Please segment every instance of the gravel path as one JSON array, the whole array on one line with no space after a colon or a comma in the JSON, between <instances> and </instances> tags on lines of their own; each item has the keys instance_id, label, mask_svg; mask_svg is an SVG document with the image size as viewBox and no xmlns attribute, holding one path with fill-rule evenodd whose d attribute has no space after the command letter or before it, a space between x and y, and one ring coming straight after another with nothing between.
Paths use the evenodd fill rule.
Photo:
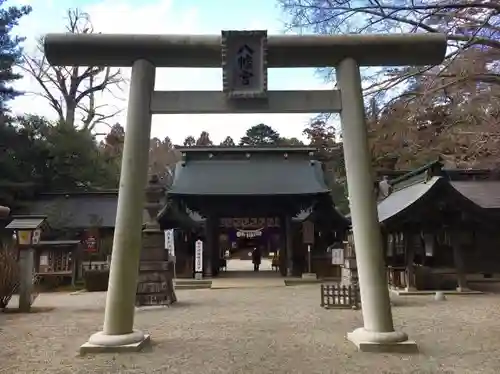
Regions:
<instances>
[{"instance_id":1,"label":"gravel path","mask_svg":"<svg viewBox=\"0 0 500 374\"><path fill-rule=\"evenodd\" d=\"M150 351L136 354L104 355L77 357L78 348L89 336L101 327L105 294L43 294L35 305L56 307L52 311L27 315L15 314L0 314L0 373L16 374L27 373L95 373L177 373L188 374L229 373L288 374L367 373L371 374L438 373L500 373L500 297L493 295L450 297L444 302L434 302L431 297L422 296L397 298L394 308L395 323L419 343L421 353L417 355L378 354L360 353L345 339L345 333L361 325L361 312L346 310L324 310L319 307L319 285L310 286L252 289L178 291L179 304L171 308L138 311L136 315L136 326L152 333L154 344Z\"/></svg>"}]
</instances>

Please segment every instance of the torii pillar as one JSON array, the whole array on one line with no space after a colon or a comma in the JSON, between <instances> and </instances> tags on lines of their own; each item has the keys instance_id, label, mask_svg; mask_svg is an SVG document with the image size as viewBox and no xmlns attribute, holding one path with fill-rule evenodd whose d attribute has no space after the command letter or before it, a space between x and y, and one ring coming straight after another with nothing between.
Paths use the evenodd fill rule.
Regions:
<instances>
[{"instance_id":1,"label":"torii pillar","mask_svg":"<svg viewBox=\"0 0 500 374\"><path fill-rule=\"evenodd\" d=\"M207 113L299 113L338 112L341 117L348 186L359 279L364 326L347 335L349 339L362 351L414 351L417 345L408 339L407 335L394 329L384 264L381 235L377 215L376 203L372 193L372 170L368 145L359 66L380 66L429 65L442 63L446 50L446 36L438 34L355 35L336 36L310 35L268 36L264 30L243 32L224 32L220 35L113 35L91 34L48 34L45 39L45 54L50 64L62 66L93 66L132 67L132 73L111 268L103 331L92 335L80 352L138 350L150 339L146 333L133 330L135 292L141 244L142 212L148 157L152 114ZM154 92L155 67L173 67L216 68L223 66L224 91ZM267 91L267 67L274 68L297 67L336 67L339 90L321 91Z\"/></svg>"}]
</instances>

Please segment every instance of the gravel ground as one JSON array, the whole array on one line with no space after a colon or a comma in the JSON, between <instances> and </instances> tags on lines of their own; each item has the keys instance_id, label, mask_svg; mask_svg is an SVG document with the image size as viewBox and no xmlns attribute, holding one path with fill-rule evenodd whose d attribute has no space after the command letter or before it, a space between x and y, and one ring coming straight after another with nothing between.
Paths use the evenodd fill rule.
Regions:
<instances>
[{"instance_id":1,"label":"gravel ground","mask_svg":"<svg viewBox=\"0 0 500 374\"><path fill-rule=\"evenodd\" d=\"M345 338L345 333L361 325L361 312L348 310L325 310L319 307L319 285L296 287L178 291L179 304L173 307L136 312L136 326L151 333L154 342L152 349L142 353L77 357L78 348L102 323L105 295L101 293L72 295L64 294L42 294L37 301L38 306L54 306L54 310L26 315L16 314L0 314L0 373L18 374L25 373L180 373L185 374L230 373L287 374L342 373L396 374L411 373L500 373L500 297L493 295L450 297L445 302L435 302L429 296L401 297L396 300L393 310L396 325L405 331L419 343L421 353L414 355L359 353Z\"/></svg>"}]
</instances>

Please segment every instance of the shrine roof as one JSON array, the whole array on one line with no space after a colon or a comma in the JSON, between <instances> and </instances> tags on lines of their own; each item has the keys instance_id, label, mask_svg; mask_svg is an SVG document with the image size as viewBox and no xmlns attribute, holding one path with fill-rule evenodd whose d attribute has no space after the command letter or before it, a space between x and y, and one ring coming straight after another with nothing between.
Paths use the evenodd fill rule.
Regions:
<instances>
[{"instance_id":1,"label":"shrine roof","mask_svg":"<svg viewBox=\"0 0 500 374\"><path fill-rule=\"evenodd\" d=\"M118 190L101 192L65 192L40 194L28 205L26 213L33 214L42 214L48 216L47 220L52 228L79 229L87 228L95 226L105 228L113 228L115 225L118 197Z\"/></svg>"},{"instance_id":2,"label":"shrine roof","mask_svg":"<svg viewBox=\"0 0 500 374\"><path fill-rule=\"evenodd\" d=\"M320 162L304 158L264 157L258 158L220 159L181 161L177 165L172 186L169 191L169 195L234 195L308 195L328 193L329 190L324 181L324 176Z\"/></svg>"},{"instance_id":3,"label":"shrine roof","mask_svg":"<svg viewBox=\"0 0 500 374\"><path fill-rule=\"evenodd\" d=\"M426 180L416 182L403 188L396 190L383 200L378 203L378 214L379 222L386 223L390 220L393 220L415 211L412 209L423 204L435 204L441 200L448 200L452 198L454 202L460 204L462 209L480 214L487 211L482 206L461 191L455 187L455 182L451 182L445 177L434 176Z\"/></svg>"},{"instance_id":4,"label":"shrine roof","mask_svg":"<svg viewBox=\"0 0 500 374\"><path fill-rule=\"evenodd\" d=\"M500 181L480 180L472 180L468 181L451 181L451 185L462 194L475 203L480 206L487 209L500 209Z\"/></svg>"},{"instance_id":5,"label":"shrine roof","mask_svg":"<svg viewBox=\"0 0 500 374\"><path fill-rule=\"evenodd\" d=\"M243 146L175 146L176 150L187 153L193 153L204 152L208 153L213 152L223 152L238 153L251 152L268 153L291 152L313 152L317 150L316 148L307 146L297 145L278 146L274 145L268 145L250 146L247 145Z\"/></svg>"},{"instance_id":6,"label":"shrine roof","mask_svg":"<svg viewBox=\"0 0 500 374\"><path fill-rule=\"evenodd\" d=\"M410 207L432 189L442 178L438 177L434 177L425 183L419 182L391 193L388 197L378 203L378 214L379 222L383 223L385 221L401 213Z\"/></svg>"}]
</instances>

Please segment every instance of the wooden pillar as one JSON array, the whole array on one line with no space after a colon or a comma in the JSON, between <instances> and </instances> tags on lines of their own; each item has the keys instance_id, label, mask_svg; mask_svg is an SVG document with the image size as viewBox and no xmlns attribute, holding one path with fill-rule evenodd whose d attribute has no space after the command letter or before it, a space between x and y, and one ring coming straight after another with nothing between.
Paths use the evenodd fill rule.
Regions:
<instances>
[{"instance_id":1,"label":"wooden pillar","mask_svg":"<svg viewBox=\"0 0 500 374\"><path fill-rule=\"evenodd\" d=\"M461 237L460 233L455 232L451 234L451 238L450 243L452 247L453 251L453 255L455 267L457 278L457 291L467 291L469 290L466 278L466 269L464 259L463 249Z\"/></svg>"},{"instance_id":2,"label":"wooden pillar","mask_svg":"<svg viewBox=\"0 0 500 374\"><path fill-rule=\"evenodd\" d=\"M212 277L213 252L214 252L213 248L215 231L214 226L214 218L212 215L208 215L206 219L205 226L205 235L203 259L204 265L203 265L205 277Z\"/></svg>"},{"instance_id":3,"label":"wooden pillar","mask_svg":"<svg viewBox=\"0 0 500 374\"><path fill-rule=\"evenodd\" d=\"M190 278L195 278L195 255L196 257L195 243L199 235L199 233L198 232L190 231L188 234L187 238L187 242L184 243L184 249L189 256L189 260L188 264L190 273Z\"/></svg>"},{"instance_id":4,"label":"wooden pillar","mask_svg":"<svg viewBox=\"0 0 500 374\"><path fill-rule=\"evenodd\" d=\"M71 273L72 271L71 279L71 283L72 287L75 287L76 282L77 278L77 273L78 269L77 262L77 254L79 245L77 245L70 250L71 256L71 263L72 261L71 268ZM40 254L38 254L38 268L39 270L39 266Z\"/></svg>"},{"instance_id":5,"label":"wooden pillar","mask_svg":"<svg viewBox=\"0 0 500 374\"><path fill-rule=\"evenodd\" d=\"M411 232L404 236L405 260L405 265L406 269L405 273L406 281L406 291L416 291L415 280L415 271L414 267L415 249L414 241L415 239L415 233Z\"/></svg>"},{"instance_id":6,"label":"wooden pillar","mask_svg":"<svg viewBox=\"0 0 500 374\"><path fill-rule=\"evenodd\" d=\"M220 235L219 217L217 216L212 217L213 225L212 229L213 233L212 238L212 259L211 263L212 267L212 275L216 276L219 274L220 256L221 256L220 251Z\"/></svg>"},{"instance_id":7,"label":"wooden pillar","mask_svg":"<svg viewBox=\"0 0 500 374\"><path fill-rule=\"evenodd\" d=\"M279 251L280 249L279 256L279 267L280 273L282 276L286 276L287 272L287 264L286 233L285 216L280 216L279 219L279 229L280 233L279 238Z\"/></svg>"},{"instance_id":8,"label":"wooden pillar","mask_svg":"<svg viewBox=\"0 0 500 374\"><path fill-rule=\"evenodd\" d=\"M20 250L19 255L19 259L18 263L19 269L19 311L23 313L28 313L31 309L32 300L33 288L34 290L33 277L35 250L32 248L26 248Z\"/></svg>"},{"instance_id":9,"label":"wooden pillar","mask_svg":"<svg viewBox=\"0 0 500 374\"><path fill-rule=\"evenodd\" d=\"M286 275L289 277L293 275L293 246L292 223L291 216L287 215L285 217L285 226L286 248L286 260L287 258L286 265Z\"/></svg>"}]
</instances>

